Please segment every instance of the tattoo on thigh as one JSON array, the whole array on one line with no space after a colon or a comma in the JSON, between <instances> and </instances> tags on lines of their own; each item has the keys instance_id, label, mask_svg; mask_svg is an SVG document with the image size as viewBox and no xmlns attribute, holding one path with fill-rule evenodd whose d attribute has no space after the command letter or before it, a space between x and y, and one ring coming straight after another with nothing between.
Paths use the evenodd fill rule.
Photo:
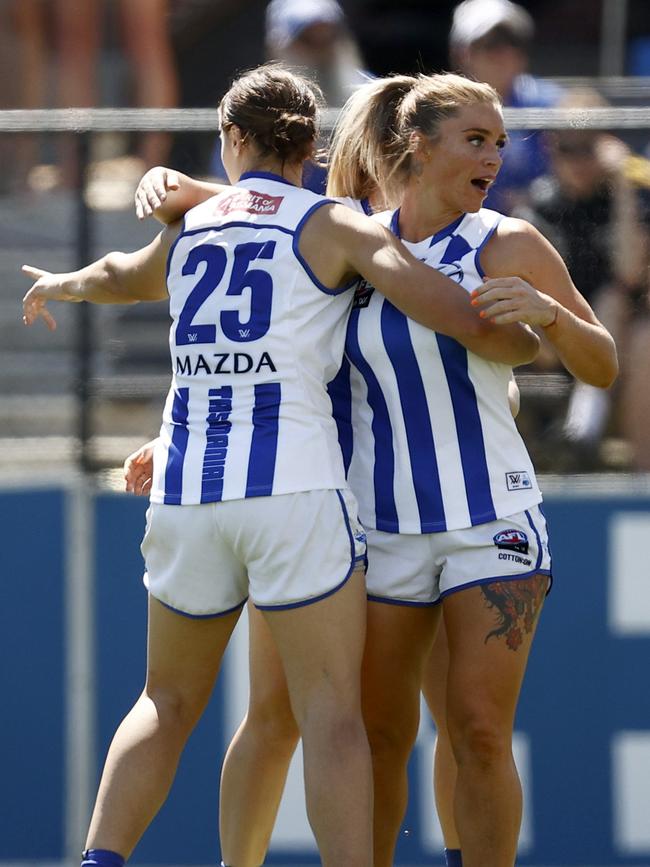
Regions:
<instances>
[{"instance_id":1,"label":"tattoo on thigh","mask_svg":"<svg viewBox=\"0 0 650 867\"><path fill-rule=\"evenodd\" d=\"M522 645L524 635L532 633L545 596L548 579L540 574L527 579L502 581L481 585L481 589L487 603L487 607L495 611L497 627L488 633L485 639L485 644L492 637L500 638L504 636L508 648L515 651Z\"/></svg>"}]
</instances>

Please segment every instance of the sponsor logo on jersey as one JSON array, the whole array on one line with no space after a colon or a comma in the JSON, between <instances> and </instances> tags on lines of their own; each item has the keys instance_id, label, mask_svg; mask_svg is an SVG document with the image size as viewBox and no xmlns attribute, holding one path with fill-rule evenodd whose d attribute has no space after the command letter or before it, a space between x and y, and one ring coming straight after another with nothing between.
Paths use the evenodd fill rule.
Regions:
<instances>
[{"instance_id":1,"label":"sponsor logo on jersey","mask_svg":"<svg viewBox=\"0 0 650 867\"><path fill-rule=\"evenodd\" d=\"M464 277L464 272L459 262L454 262L450 263L443 263L436 266L437 270L444 274L456 282L461 283Z\"/></svg>"},{"instance_id":2,"label":"sponsor logo on jersey","mask_svg":"<svg viewBox=\"0 0 650 867\"><path fill-rule=\"evenodd\" d=\"M176 356L175 370L177 375L194 376L201 374L243 374L251 372L258 373L264 370L276 372L277 368L272 358L268 352L264 351L259 355L254 356L244 352L226 353L215 353L207 357L201 354L195 355Z\"/></svg>"},{"instance_id":3,"label":"sponsor logo on jersey","mask_svg":"<svg viewBox=\"0 0 650 867\"><path fill-rule=\"evenodd\" d=\"M355 292L353 303L353 308L365 308L369 305L371 297L375 290L373 286L364 279L362 279L359 283Z\"/></svg>"},{"instance_id":4,"label":"sponsor logo on jersey","mask_svg":"<svg viewBox=\"0 0 650 867\"><path fill-rule=\"evenodd\" d=\"M202 485L204 490L216 487L221 489L229 441L229 436L232 426L230 419L232 408L232 387L228 386L209 390L209 409L206 421L206 445L202 473Z\"/></svg>"},{"instance_id":5,"label":"sponsor logo on jersey","mask_svg":"<svg viewBox=\"0 0 650 867\"><path fill-rule=\"evenodd\" d=\"M532 488L532 484L528 472L524 471L510 471L506 473L506 483L508 491L513 491L524 490Z\"/></svg>"},{"instance_id":6,"label":"sponsor logo on jersey","mask_svg":"<svg viewBox=\"0 0 650 867\"><path fill-rule=\"evenodd\" d=\"M225 215L237 211L254 214L267 215L276 214L284 198L283 196L273 196L252 190L239 190L232 194L218 200L215 206L215 213Z\"/></svg>"},{"instance_id":7,"label":"sponsor logo on jersey","mask_svg":"<svg viewBox=\"0 0 650 867\"><path fill-rule=\"evenodd\" d=\"M493 536L493 540L497 548L516 551L522 554L528 554L529 548L529 541L525 532L514 528L510 528L502 531Z\"/></svg>"}]
</instances>

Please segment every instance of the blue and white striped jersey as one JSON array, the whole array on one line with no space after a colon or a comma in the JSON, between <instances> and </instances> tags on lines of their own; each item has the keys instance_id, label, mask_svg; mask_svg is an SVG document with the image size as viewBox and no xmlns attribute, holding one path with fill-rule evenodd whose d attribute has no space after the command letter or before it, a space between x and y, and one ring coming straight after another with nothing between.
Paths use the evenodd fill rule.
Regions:
<instances>
[{"instance_id":1,"label":"blue and white striped jersey","mask_svg":"<svg viewBox=\"0 0 650 867\"><path fill-rule=\"evenodd\" d=\"M542 500L533 467L510 411L507 396L511 367L481 359L451 338L432 331L407 318L369 284L362 282L357 290L346 337L346 362L331 389L350 485L358 500L363 524L383 531L418 534L465 528L519 512ZM459 282L469 292L483 281L479 255L502 215L485 209L463 216L434 236L417 243L404 242L414 255ZM398 213L386 212L375 217L398 234Z\"/></svg>"},{"instance_id":2,"label":"blue and white striped jersey","mask_svg":"<svg viewBox=\"0 0 650 867\"><path fill-rule=\"evenodd\" d=\"M314 210L330 201L267 173L244 174L236 186L189 211L169 255L167 280L171 313L170 345L173 375L155 455L151 502L173 504L189 504L318 489L347 487L327 385L340 366L353 291L334 291L320 284L298 252L301 229Z\"/></svg>"}]
</instances>

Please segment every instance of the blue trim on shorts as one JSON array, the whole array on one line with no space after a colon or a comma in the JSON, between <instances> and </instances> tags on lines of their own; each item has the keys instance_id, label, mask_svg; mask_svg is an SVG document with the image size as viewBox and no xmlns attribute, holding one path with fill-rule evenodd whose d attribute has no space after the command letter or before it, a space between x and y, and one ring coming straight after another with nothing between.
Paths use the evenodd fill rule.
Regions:
<instances>
[{"instance_id":1,"label":"blue trim on shorts","mask_svg":"<svg viewBox=\"0 0 650 867\"><path fill-rule=\"evenodd\" d=\"M500 581L523 580L538 575L547 575L551 580L546 595L550 592L550 588L552 581L552 576L550 570L535 569L528 572L514 575L502 576L495 576L470 582L457 587L451 588L441 593L440 598L443 599L449 595L470 588Z\"/></svg>"},{"instance_id":2,"label":"blue trim on shorts","mask_svg":"<svg viewBox=\"0 0 650 867\"><path fill-rule=\"evenodd\" d=\"M292 609L306 606L320 601L338 592L348 581L355 569L357 562L356 559L351 565L351 567L342 582L330 590L316 597L297 602L275 605L258 605L253 601L254 606L259 610L264 611L279 611Z\"/></svg>"},{"instance_id":3,"label":"blue trim on shorts","mask_svg":"<svg viewBox=\"0 0 650 867\"><path fill-rule=\"evenodd\" d=\"M272 605L259 605L253 601L253 603L258 610L265 611L279 611L292 609L306 606L320 601L338 592L347 582L357 567L358 563L363 562L367 571L367 554L356 557L355 552L354 538L353 536L345 503L339 489L334 489L337 495L341 506L350 543L351 549L351 565L343 581L328 591L318 596L297 602L291 603Z\"/></svg>"},{"instance_id":4,"label":"blue trim on shorts","mask_svg":"<svg viewBox=\"0 0 650 867\"><path fill-rule=\"evenodd\" d=\"M434 607L440 603L441 597L431 602L420 602L396 599L391 597L383 597L367 594L367 599L369 602L373 602L392 605L409 607L426 608Z\"/></svg>"},{"instance_id":5,"label":"blue trim on shorts","mask_svg":"<svg viewBox=\"0 0 650 867\"><path fill-rule=\"evenodd\" d=\"M350 543L351 561L353 562L357 559L355 549L354 537L352 531L349 518L344 500L339 489L336 489L336 493L340 503Z\"/></svg>"},{"instance_id":6,"label":"blue trim on shorts","mask_svg":"<svg viewBox=\"0 0 650 867\"><path fill-rule=\"evenodd\" d=\"M529 510L525 510L525 514L534 533L537 539L538 547L538 559L537 564L538 568L541 563L543 555L543 547L539 533L534 524L531 516ZM551 590L553 584L552 563L552 558L550 550L550 545L548 545L548 527L547 529L547 542L549 557L549 570L541 570L541 574L548 574L550 579L546 594L548 596ZM541 509L541 507L538 503L538 509L546 521L545 516Z\"/></svg>"},{"instance_id":7,"label":"blue trim on shorts","mask_svg":"<svg viewBox=\"0 0 650 867\"><path fill-rule=\"evenodd\" d=\"M206 619L219 617L228 615L243 608L249 597L245 597L243 601L232 608L225 611L208 614L193 614L177 609L154 596L150 594L153 598L167 609L181 616L191 619Z\"/></svg>"},{"instance_id":8,"label":"blue trim on shorts","mask_svg":"<svg viewBox=\"0 0 650 867\"><path fill-rule=\"evenodd\" d=\"M538 546L538 555L535 569L538 569L541 564L543 555L543 547L539 533L533 522L532 518L530 514L529 510L525 510L524 514L526 515L528 522L536 537Z\"/></svg>"}]
</instances>

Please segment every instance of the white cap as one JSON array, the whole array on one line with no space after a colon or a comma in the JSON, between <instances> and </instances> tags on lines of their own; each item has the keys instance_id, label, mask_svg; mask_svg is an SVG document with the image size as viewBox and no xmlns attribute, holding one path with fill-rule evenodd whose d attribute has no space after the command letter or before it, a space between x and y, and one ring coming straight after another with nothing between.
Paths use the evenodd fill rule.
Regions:
<instances>
[{"instance_id":1,"label":"white cap","mask_svg":"<svg viewBox=\"0 0 650 867\"><path fill-rule=\"evenodd\" d=\"M500 27L510 31L519 39L523 41L529 40L534 35L534 22L529 13L521 6L508 0L464 0L454 10L449 40L451 45L468 45L482 38L495 28Z\"/></svg>"},{"instance_id":2,"label":"white cap","mask_svg":"<svg viewBox=\"0 0 650 867\"><path fill-rule=\"evenodd\" d=\"M342 8L336 0L271 0L266 11L266 41L273 48L282 50L288 46L300 33L305 28L313 24L322 22L338 24L343 23L345 16Z\"/></svg>"}]
</instances>

